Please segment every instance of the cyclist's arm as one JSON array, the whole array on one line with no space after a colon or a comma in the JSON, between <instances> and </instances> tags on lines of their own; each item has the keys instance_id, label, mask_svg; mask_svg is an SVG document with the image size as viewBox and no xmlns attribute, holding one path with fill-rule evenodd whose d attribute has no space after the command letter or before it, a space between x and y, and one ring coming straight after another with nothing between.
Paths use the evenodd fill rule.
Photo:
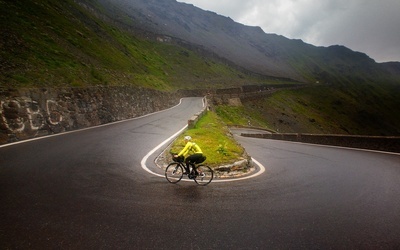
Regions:
<instances>
[{"instance_id":1,"label":"cyclist's arm","mask_svg":"<svg viewBox=\"0 0 400 250\"><path fill-rule=\"evenodd\" d=\"M194 152L198 154L203 154L203 153L200 147L196 144L194 144Z\"/></svg>"},{"instance_id":2,"label":"cyclist's arm","mask_svg":"<svg viewBox=\"0 0 400 250\"><path fill-rule=\"evenodd\" d=\"M191 144L189 141L185 146L181 151L182 152L179 152L178 156L186 155L189 150L191 146Z\"/></svg>"}]
</instances>

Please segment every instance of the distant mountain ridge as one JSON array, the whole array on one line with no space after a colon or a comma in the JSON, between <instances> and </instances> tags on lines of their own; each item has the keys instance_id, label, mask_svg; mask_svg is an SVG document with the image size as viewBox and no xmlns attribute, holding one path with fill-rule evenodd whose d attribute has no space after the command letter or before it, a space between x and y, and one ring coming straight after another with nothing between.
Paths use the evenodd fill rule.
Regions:
<instances>
[{"instance_id":1,"label":"distant mountain ridge","mask_svg":"<svg viewBox=\"0 0 400 250\"><path fill-rule=\"evenodd\" d=\"M264 75L289 78L304 82L332 82L337 81L341 82L352 81L373 81L380 80L400 82L399 62L385 63L377 63L365 54L360 52L355 52L343 46L317 47L299 40L293 40L274 34L267 34L259 27L252 27L235 22L231 19L209 11L205 11L192 5L171 0L99 0L95 1L79 0L80 2L91 6L117 24L126 28L144 31L185 41L192 44L197 45L250 71Z\"/></svg>"}]
</instances>

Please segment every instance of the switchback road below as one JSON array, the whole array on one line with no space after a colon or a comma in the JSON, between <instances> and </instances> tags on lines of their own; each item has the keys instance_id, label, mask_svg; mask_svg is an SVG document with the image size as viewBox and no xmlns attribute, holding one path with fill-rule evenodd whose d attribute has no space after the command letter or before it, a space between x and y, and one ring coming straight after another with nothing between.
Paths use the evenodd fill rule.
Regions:
<instances>
[{"instance_id":1,"label":"switchback road below","mask_svg":"<svg viewBox=\"0 0 400 250\"><path fill-rule=\"evenodd\" d=\"M168 110L136 119L110 125L12 145L0 147L0 249L398 249L400 245L400 155L319 146L235 136L253 158L260 162L267 169L263 174L253 178L231 182L213 182L206 187L198 186L193 182L181 182L175 185L168 183L164 178L149 173L142 168L142 159L159 145L183 128L191 116L203 108L202 98L185 98L180 105Z\"/></svg>"}]
</instances>

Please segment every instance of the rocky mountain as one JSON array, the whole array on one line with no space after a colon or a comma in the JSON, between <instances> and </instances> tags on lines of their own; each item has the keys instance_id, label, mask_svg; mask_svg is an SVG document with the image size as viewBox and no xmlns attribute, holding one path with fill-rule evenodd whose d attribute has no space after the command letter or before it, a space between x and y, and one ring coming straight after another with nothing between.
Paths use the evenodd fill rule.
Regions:
<instances>
[{"instance_id":1,"label":"rocky mountain","mask_svg":"<svg viewBox=\"0 0 400 250\"><path fill-rule=\"evenodd\" d=\"M181 3L174 0L79 0L81 4L85 4L104 18L125 29L150 34L157 35L160 41L172 41L184 43L200 47L221 57L242 68L264 75L288 78L304 82L323 82L374 81L400 81L400 74L397 69L400 63L380 64L376 62L363 53L353 51L343 46L317 47L299 40L292 40L276 34L267 34L259 27L251 27L236 22L231 19L209 11L205 11L190 4Z\"/></svg>"}]
</instances>

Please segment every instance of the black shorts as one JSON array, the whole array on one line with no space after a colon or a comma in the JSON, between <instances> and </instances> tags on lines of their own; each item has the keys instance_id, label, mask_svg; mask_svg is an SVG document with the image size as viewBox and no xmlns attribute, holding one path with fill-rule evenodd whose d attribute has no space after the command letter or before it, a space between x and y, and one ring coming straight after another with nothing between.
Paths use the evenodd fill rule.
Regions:
<instances>
[{"instance_id":1,"label":"black shorts","mask_svg":"<svg viewBox=\"0 0 400 250\"><path fill-rule=\"evenodd\" d=\"M195 154L188 156L185 161L187 163L196 164L204 162L206 158L203 154Z\"/></svg>"}]
</instances>

